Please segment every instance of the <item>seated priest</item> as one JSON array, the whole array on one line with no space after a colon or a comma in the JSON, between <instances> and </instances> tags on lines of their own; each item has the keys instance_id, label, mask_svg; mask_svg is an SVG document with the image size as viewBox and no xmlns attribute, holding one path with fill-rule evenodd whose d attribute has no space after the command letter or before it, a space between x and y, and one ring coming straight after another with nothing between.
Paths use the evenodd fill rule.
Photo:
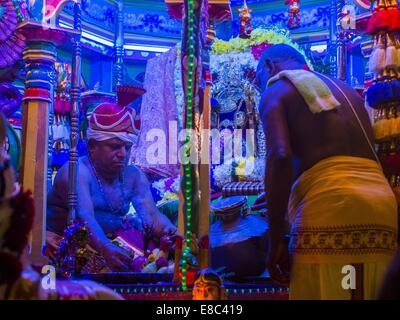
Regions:
<instances>
[{"instance_id":1,"label":"seated priest","mask_svg":"<svg viewBox=\"0 0 400 320\"><path fill-rule=\"evenodd\" d=\"M133 225L127 215L131 202L143 226L150 226L154 236L158 238L175 233L176 229L169 219L158 211L151 194L149 182L143 172L137 167L128 163L131 147L135 143L137 131L134 124L134 110L109 103L103 103L95 108L89 120L89 127L87 131L88 149L88 156L79 158L77 185L78 204L77 211L77 217L86 223L91 234L90 246L103 257L108 268L114 271L126 270L131 258L125 251L111 242L122 230L128 230L135 234L131 239L138 246L143 248L142 233ZM68 214L68 189L69 177L68 162L60 168L55 178L53 187L48 196L48 205L47 224L48 234L55 234L62 235L67 224Z\"/></svg>"},{"instance_id":2,"label":"seated priest","mask_svg":"<svg viewBox=\"0 0 400 320\"><path fill-rule=\"evenodd\" d=\"M51 271L45 276L39 273L29 259L29 241L34 222L35 211L34 202L30 191L23 191L15 180L15 173L10 162L10 157L3 148L8 125L6 119L0 111L0 300L106 300L124 299L118 294L109 288L89 280L73 281L63 280L51 281Z\"/></svg>"}]
</instances>

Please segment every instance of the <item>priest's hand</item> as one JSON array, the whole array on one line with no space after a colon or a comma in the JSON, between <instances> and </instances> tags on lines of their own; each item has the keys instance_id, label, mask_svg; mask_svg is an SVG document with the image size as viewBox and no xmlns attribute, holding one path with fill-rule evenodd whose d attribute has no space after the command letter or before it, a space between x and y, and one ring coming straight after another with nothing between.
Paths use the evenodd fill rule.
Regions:
<instances>
[{"instance_id":1,"label":"priest's hand","mask_svg":"<svg viewBox=\"0 0 400 320\"><path fill-rule=\"evenodd\" d=\"M160 213L159 213L156 218L154 233L156 237L160 238L164 236L171 236L175 234L176 234L177 230L176 226L172 224L172 222L164 215Z\"/></svg>"},{"instance_id":2,"label":"priest's hand","mask_svg":"<svg viewBox=\"0 0 400 320\"><path fill-rule=\"evenodd\" d=\"M105 245L102 251L102 255L106 261L107 265L107 267L113 271L128 271L129 269L129 263L130 265L132 259L126 251L111 243Z\"/></svg>"},{"instance_id":3,"label":"priest's hand","mask_svg":"<svg viewBox=\"0 0 400 320\"><path fill-rule=\"evenodd\" d=\"M262 192L256 199L254 203L251 207L251 209L252 211L256 211L264 209L267 209L266 194L265 192Z\"/></svg>"},{"instance_id":4,"label":"priest's hand","mask_svg":"<svg viewBox=\"0 0 400 320\"><path fill-rule=\"evenodd\" d=\"M287 243L284 238L276 239L270 239L269 244L269 249L267 254L267 258L266 265L271 277L276 283L287 286L289 285L289 256L288 247Z\"/></svg>"}]
</instances>

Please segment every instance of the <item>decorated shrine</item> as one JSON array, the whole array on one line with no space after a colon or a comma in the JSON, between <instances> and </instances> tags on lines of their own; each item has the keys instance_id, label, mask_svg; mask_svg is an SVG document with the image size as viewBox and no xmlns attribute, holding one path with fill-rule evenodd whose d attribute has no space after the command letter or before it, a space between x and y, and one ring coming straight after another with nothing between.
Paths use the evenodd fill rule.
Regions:
<instances>
[{"instance_id":1,"label":"decorated shrine","mask_svg":"<svg viewBox=\"0 0 400 320\"><path fill-rule=\"evenodd\" d=\"M274 222L267 184L272 169L267 160L274 151L272 139L279 140L268 132L265 91L277 85L259 82L264 68L278 58L264 58L268 49L278 45L294 50L302 63L301 71L330 77L357 91L365 113L371 126L371 131L362 129L380 165L390 190L400 202L400 10L398 0L137 0L0 0L0 110L4 119L0 121L0 140L3 145L1 161L1 196L8 204L0 209L0 240L8 238L8 209L29 222L19 236L22 244L17 248L6 247L7 241L0 241L0 255L4 255L4 273L18 265L19 274L0 277L11 289L21 274L23 257L38 275L44 266L49 266L68 294L64 299L86 294L68 286L69 281L88 281L107 289L106 299L116 297L134 300L177 300L204 299L205 287L218 287L217 300L286 300L290 297L289 282L279 280L267 266L272 244L270 226ZM383 231L389 244L383 250L393 249L398 231ZM294 231L286 220L282 238L287 246ZM307 101L319 102L330 95L325 92L319 97L311 90ZM10 297L18 298L17 289L8 291ZM340 241L337 236L330 240L330 248ZM314 242L324 243L324 236L319 236ZM92 299L101 298L94 288ZM363 236L352 235L353 243ZM26 206L20 205L14 199L20 199Z\"/></svg>"}]
</instances>

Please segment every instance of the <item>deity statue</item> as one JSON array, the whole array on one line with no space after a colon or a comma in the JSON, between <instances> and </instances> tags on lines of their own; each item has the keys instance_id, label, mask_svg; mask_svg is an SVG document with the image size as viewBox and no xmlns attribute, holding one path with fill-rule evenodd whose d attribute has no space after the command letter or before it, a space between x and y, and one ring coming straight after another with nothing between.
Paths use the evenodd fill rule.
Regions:
<instances>
[{"instance_id":1,"label":"deity statue","mask_svg":"<svg viewBox=\"0 0 400 320\"><path fill-rule=\"evenodd\" d=\"M241 38L250 38L251 30L252 32L251 23L251 17L250 13L252 12L252 9L248 8L247 4L245 0L242 7L238 9L239 13L239 19L240 23L239 36Z\"/></svg>"}]
</instances>

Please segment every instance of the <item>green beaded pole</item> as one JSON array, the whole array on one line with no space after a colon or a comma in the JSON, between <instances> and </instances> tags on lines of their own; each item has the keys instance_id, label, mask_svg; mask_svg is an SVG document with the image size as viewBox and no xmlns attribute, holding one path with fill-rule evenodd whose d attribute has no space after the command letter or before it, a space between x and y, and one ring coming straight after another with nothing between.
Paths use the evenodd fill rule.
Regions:
<instances>
[{"instance_id":1,"label":"green beaded pole","mask_svg":"<svg viewBox=\"0 0 400 320\"><path fill-rule=\"evenodd\" d=\"M193 105L194 97L193 82L195 70L194 65L194 10L195 0L184 0L184 11L183 24L185 28L182 41L182 66L185 96L185 116L183 125L184 129L191 129L193 126ZM187 291L187 258L190 248L190 234L192 213L192 182L191 177L190 150L189 142L191 137L187 134L185 141L185 155L187 158L183 166L184 175L181 180L181 187L184 198L183 208L184 212L184 235L186 244L186 248L182 256L182 281L181 285L183 290ZM184 65L186 60L187 66Z\"/></svg>"},{"instance_id":2,"label":"green beaded pole","mask_svg":"<svg viewBox=\"0 0 400 320\"><path fill-rule=\"evenodd\" d=\"M199 85L198 80L201 75L201 67L200 16L203 0L184 0L184 7L183 23L184 29L182 41L182 78L184 83L185 101L184 118L183 129L189 129L186 136L184 147L183 175L181 181L181 187L183 198L184 225L185 249L182 255L182 290L187 291L187 284L188 258L191 246L191 236L197 233L199 221L199 203L200 199L199 194L199 169L197 163L191 163L191 159L195 159L199 156L197 146L193 146L191 133L196 132L200 129L199 120L199 102L198 91ZM194 147L196 154L191 154L191 149Z\"/></svg>"}]
</instances>

